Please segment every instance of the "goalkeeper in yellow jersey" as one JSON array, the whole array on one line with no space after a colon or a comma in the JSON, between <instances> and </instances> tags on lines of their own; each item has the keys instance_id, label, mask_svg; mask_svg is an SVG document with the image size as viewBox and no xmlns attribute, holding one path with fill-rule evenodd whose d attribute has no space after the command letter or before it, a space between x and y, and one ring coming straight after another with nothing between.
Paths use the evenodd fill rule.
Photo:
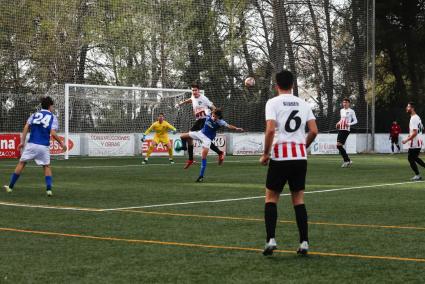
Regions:
<instances>
[{"instance_id":1,"label":"goalkeeper in yellow jersey","mask_svg":"<svg viewBox=\"0 0 425 284\"><path fill-rule=\"evenodd\" d=\"M169 155L169 160L171 164L174 164L173 157L173 148L170 140L168 134L170 130L175 134L176 132L176 128L167 122L164 118L164 114L160 113L157 121L152 124L145 132L141 140L144 141L147 134L154 130L155 134L152 143L148 150L145 158L142 162L142 164L147 164L149 158L155 147L156 147L160 144L167 147Z\"/></svg>"}]
</instances>

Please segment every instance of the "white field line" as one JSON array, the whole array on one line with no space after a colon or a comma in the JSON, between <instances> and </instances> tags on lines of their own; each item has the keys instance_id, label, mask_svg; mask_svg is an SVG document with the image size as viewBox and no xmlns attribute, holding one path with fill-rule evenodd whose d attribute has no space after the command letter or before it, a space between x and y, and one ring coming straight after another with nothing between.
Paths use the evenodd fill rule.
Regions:
<instances>
[{"instance_id":1,"label":"white field line","mask_svg":"<svg viewBox=\"0 0 425 284\"><path fill-rule=\"evenodd\" d=\"M71 207L65 206L44 205L28 204L21 203L3 202L0 201L0 206L20 207L29 208L51 209L58 210L76 211L97 212L101 212L116 211L130 209L138 209L159 207L163 207L183 205L197 204L210 203L216 203L236 201L248 200L264 198L264 196L255 196L249 197L227 199L215 200L197 201L185 202L162 204L150 205L129 207L115 208L106 209L98 208ZM305 194L324 193L328 192L343 191L357 189L371 188L388 186L401 185L413 183L420 183L425 181L414 181L410 182L404 182L372 185L341 188L313 191L309 192L305 192ZM281 194L281 196L287 196L291 194Z\"/></svg>"},{"instance_id":2,"label":"white field line","mask_svg":"<svg viewBox=\"0 0 425 284\"><path fill-rule=\"evenodd\" d=\"M48 205L44 205L28 204L20 203L4 202L0 202L0 206L22 207L28 208L32 208L51 209L62 210L75 211L79 211L98 212L102 212L105 210L101 209L90 208L74 207L60 206Z\"/></svg>"},{"instance_id":3,"label":"white field line","mask_svg":"<svg viewBox=\"0 0 425 284\"><path fill-rule=\"evenodd\" d=\"M255 199L260 199L266 197L264 195L260 196L237 198L214 200L192 201L188 202L170 203L150 205L127 207L116 208L104 209L101 211L113 211L117 210L136 209L150 208L159 207L165 207L183 205L197 204L212 203L218 203L236 201L248 200ZM413 183L418 183L418 181L410 181L411 182L406 182L392 183L372 185L362 186L350 187L330 189L324 190L310 191L306 191L305 194L311 194L331 192L339 191L343 191L357 189L372 188L388 186L401 185ZM291 195L288 193L286 194L281 194L281 196L286 196Z\"/></svg>"},{"instance_id":4,"label":"white field line","mask_svg":"<svg viewBox=\"0 0 425 284\"><path fill-rule=\"evenodd\" d=\"M152 166L165 166L170 167L174 166L167 163L166 164L162 163L160 164L150 163L146 165L142 165L141 162L139 164L117 165L106 165L80 166L64 166L54 165L51 167L56 168L61 168L68 169L66 168L75 169L85 169L106 168L119 168L136 167L140 167L142 168ZM225 160L225 163L249 163L258 162L258 160L228 160L230 161ZM17 164L2 164L0 167L14 168ZM33 165L29 165L25 167L34 168L39 168L40 166ZM215 164L218 162L214 161L211 161L207 163L210 164ZM183 165L186 163L177 163L177 161L174 165ZM197 163L195 164L199 164L201 163Z\"/></svg>"}]
</instances>

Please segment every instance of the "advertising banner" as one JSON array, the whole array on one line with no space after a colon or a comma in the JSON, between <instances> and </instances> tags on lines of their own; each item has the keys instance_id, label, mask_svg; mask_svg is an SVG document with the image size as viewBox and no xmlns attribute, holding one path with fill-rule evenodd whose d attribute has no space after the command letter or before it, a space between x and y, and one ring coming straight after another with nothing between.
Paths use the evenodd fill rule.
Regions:
<instances>
[{"instance_id":1,"label":"advertising banner","mask_svg":"<svg viewBox=\"0 0 425 284\"><path fill-rule=\"evenodd\" d=\"M263 153L264 147L264 134L254 133L250 134L242 134L234 135L232 145L233 143L233 155L260 155Z\"/></svg>"},{"instance_id":2,"label":"advertising banner","mask_svg":"<svg viewBox=\"0 0 425 284\"><path fill-rule=\"evenodd\" d=\"M151 155L152 156L167 156L168 158L168 150L164 145L160 144L159 144L154 150ZM144 142L141 143L141 148L139 151L139 153L143 152L143 156L145 156L148 149L149 148L153 141L153 135L149 135ZM181 146L181 142L180 135L178 134L171 134L170 136L169 134L170 141L173 148L175 150L176 146ZM178 151L178 152L174 150L173 152L174 157L175 156L182 156L184 155L183 151ZM138 139L140 140L142 138L142 134L140 134Z\"/></svg>"},{"instance_id":3,"label":"advertising banner","mask_svg":"<svg viewBox=\"0 0 425 284\"><path fill-rule=\"evenodd\" d=\"M315 140L310 147L311 151L311 154L340 154L336 146L337 140L337 134L318 134ZM348 154L356 154L356 134L350 134L345 144L345 148Z\"/></svg>"},{"instance_id":4,"label":"advertising banner","mask_svg":"<svg viewBox=\"0 0 425 284\"><path fill-rule=\"evenodd\" d=\"M18 146L20 143L20 134L0 134L0 159L13 158L18 158L20 157L20 153L18 150Z\"/></svg>"},{"instance_id":5,"label":"advertising banner","mask_svg":"<svg viewBox=\"0 0 425 284\"><path fill-rule=\"evenodd\" d=\"M67 144L69 156L70 155L81 155L80 146L80 135L74 134L69 134L68 139L68 146ZM64 155L64 152L62 152L62 149L57 141L51 137L50 142L50 154L54 156L55 155ZM65 138L63 134L58 134L58 135L62 142L63 140L64 142Z\"/></svg>"},{"instance_id":6,"label":"advertising banner","mask_svg":"<svg viewBox=\"0 0 425 284\"><path fill-rule=\"evenodd\" d=\"M88 134L88 156L134 156L134 151L135 143L133 134Z\"/></svg>"}]
</instances>

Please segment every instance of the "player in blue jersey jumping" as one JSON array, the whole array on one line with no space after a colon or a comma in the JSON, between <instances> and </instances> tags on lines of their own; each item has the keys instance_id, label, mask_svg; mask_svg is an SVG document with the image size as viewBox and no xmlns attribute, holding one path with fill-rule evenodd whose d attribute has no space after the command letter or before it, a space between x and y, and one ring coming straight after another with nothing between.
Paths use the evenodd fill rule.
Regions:
<instances>
[{"instance_id":1,"label":"player in blue jersey jumping","mask_svg":"<svg viewBox=\"0 0 425 284\"><path fill-rule=\"evenodd\" d=\"M41 101L41 110L31 115L27 121L22 133L21 142L18 146L19 151L20 150L24 149L19 162L15 169L15 170L11 177L9 185L5 185L4 187L7 192L12 192L15 184L23 171L28 161L34 160L37 165L43 166L45 178L47 196L52 196L52 172L50 166L50 152L49 148L51 136L60 144L64 152L67 148L56 133L58 126L58 121L56 116L52 114L53 108L53 100L49 97L44 97ZM30 132L30 136L27 144L25 146L27 133Z\"/></svg>"},{"instance_id":2,"label":"player in blue jersey jumping","mask_svg":"<svg viewBox=\"0 0 425 284\"><path fill-rule=\"evenodd\" d=\"M202 162L200 172L200 174L196 182L202 182L204 177L205 170L207 165L207 160L206 160L210 147L210 146L216 135L217 130L222 126L231 129L239 131L244 131L243 129L229 124L222 119L222 113L220 109L215 109L211 114L211 116L207 116L203 128L199 131L192 131L185 133L181 135L182 143L182 147L175 151L186 150L187 148L187 140L192 139L199 140L202 144L202 154L201 152Z\"/></svg>"}]
</instances>

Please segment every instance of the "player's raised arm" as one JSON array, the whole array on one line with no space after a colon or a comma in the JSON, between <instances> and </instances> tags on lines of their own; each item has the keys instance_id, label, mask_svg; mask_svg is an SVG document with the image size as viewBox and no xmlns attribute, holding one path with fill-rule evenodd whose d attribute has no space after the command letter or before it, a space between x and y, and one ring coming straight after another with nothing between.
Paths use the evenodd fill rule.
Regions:
<instances>
[{"instance_id":1,"label":"player's raised arm","mask_svg":"<svg viewBox=\"0 0 425 284\"><path fill-rule=\"evenodd\" d=\"M240 128L230 124L227 124L227 128L234 130L243 132L245 130L242 128Z\"/></svg>"},{"instance_id":2,"label":"player's raised arm","mask_svg":"<svg viewBox=\"0 0 425 284\"><path fill-rule=\"evenodd\" d=\"M243 129L227 123L227 122L221 119L217 121L220 126L226 127L226 128L238 131L244 131Z\"/></svg>"},{"instance_id":3,"label":"player's raised arm","mask_svg":"<svg viewBox=\"0 0 425 284\"><path fill-rule=\"evenodd\" d=\"M181 107L183 105L188 104L192 102L192 100L193 99L189 98L185 100L177 103L175 106L177 108Z\"/></svg>"}]
</instances>

